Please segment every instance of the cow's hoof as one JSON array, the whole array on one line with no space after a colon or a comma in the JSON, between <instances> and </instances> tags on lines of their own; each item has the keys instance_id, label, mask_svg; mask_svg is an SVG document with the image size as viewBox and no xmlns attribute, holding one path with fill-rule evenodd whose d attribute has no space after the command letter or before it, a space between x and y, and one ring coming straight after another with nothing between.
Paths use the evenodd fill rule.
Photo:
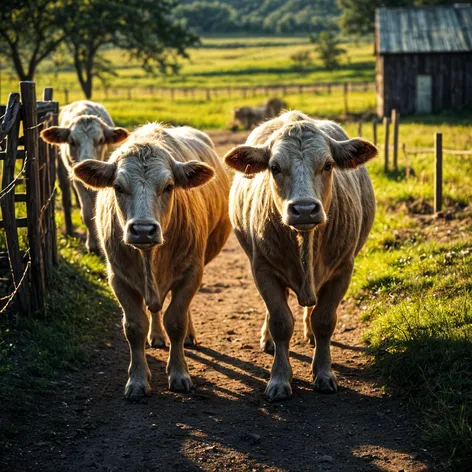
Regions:
<instances>
[{"instance_id":1,"label":"cow's hoof","mask_svg":"<svg viewBox=\"0 0 472 472\"><path fill-rule=\"evenodd\" d=\"M336 393L338 389L337 385L337 381L335 375L331 372L327 373L320 373L316 375L314 383L315 390L321 393L331 394Z\"/></svg>"},{"instance_id":2,"label":"cow's hoof","mask_svg":"<svg viewBox=\"0 0 472 472\"><path fill-rule=\"evenodd\" d=\"M311 334L306 334L304 337L306 343L310 344L311 346L315 346L315 338L313 333L309 333Z\"/></svg>"},{"instance_id":3,"label":"cow's hoof","mask_svg":"<svg viewBox=\"0 0 472 472\"><path fill-rule=\"evenodd\" d=\"M145 396L150 396L151 390L149 382L144 382L130 379L127 384L125 388L125 398L132 402L137 402L141 400Z\"/></svg>"},{"instance_id":4,"label":"cow's hoof","mask_svg":"<svg viewBox=\"0 0 472 472\"><path fill-rule=\"evenodd\" d=\"M155 335L153 336L149 336L148 341L150 347L155 348L164 348L167 346L165 337L161 335Z\"/></svg>"},{"instance_id":5,"label":"cow's hoof","mask_svg":"<svg viewBox=\"0 0 472 472\"><path fill-rule=\"evenodd\" d=\"M289 381L271 379L268 384L266 390L266 395L269 402L287 400L292 397L292 391L291 386Z\"/></svg>"},{"instance_id":6,"label":"cow's hoof","mask_svg":"<svg viewBox=\"0 0 472 472\"><path fill-rule=\"evenodd\" d=\"M176 372L178 373L173 373L169 375L169 389L175 392L187 393L190 392L193 387L193 384L190 377L188 373L182 373Z\"/></svg>"},{"instance_id":7,"label":"cow's hoof","mask_svg":"<svg viewBox=\"0 0 472 472\"><path fill-rule=\"evenodd\" d=\"M275 345L272 339L261 339L260 343L260 347L261 351L273 355L275 352Z\"/></svg>"},{"instance_id":8,"label":"cow's hoof","mask_svg":"<svg viewBox=\"0 0 472 472\"><path fill-rule=\"evenodd\" d=\"M184 340L184 346L186 347L193 348L197 347L197 340L194 334L188 334Z\"/></svg>"}]
</instances>

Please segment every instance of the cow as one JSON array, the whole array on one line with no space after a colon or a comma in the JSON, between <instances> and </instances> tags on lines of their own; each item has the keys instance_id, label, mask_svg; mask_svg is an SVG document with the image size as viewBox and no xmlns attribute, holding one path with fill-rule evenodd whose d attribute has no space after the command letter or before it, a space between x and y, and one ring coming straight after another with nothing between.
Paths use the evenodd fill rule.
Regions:
<instances>
[{"instance_id":1,"label":"cow","mask_svg":"<svg viewBox=\"0 0 472 472\"><path fill-rule=\"evenodd\" d=\"M115 127L112 119L106 109L100 104L84 100L79 100L63 107L59 118L60 126L49 127L41 132L42 139L48 143L60 145L60 153L62 164L70 174L73 164L89 159L96 159L102 161L107 157L110 147L125 140L130 133L124 128ZM94 210L95 192L87 188L76 180L73 185L77 194L81 211L82 220L87 228L86 247L89 252L99 253L94 220ZM65 213L70 212L70 197L66 202ZM67 234L73 233L72 224L68 222ZM70 194L69 187L63 191Z\"/></svg>"},{"instance_id":2,"label":"cow","mask_svg":"<svg viewBox=\"0 0 472 472\"><path fill-rule=\"evenodd\" d=\"M170 343L170 348L167 368L169 388L175 391L189 392L192 386L184 354L184 340L195 346L196 336L190 316L190 303L201 284L204 266L220 252L231 231L228 213L229 179L209 137L205 134L190 127L173 128L151 123L136 129L125 143L112 154L108 162L86 160L73 167L74 178L97 191L96 220L99 239L107 260L109 282L124 312L124 331L130 347L131 359L125 397L133 401L150 393L150 373L144 352L147 335L152 346L164 346L165 336L159 315L167 294L171 292L171 300L163 316L163 321Z\"/></svg>"},{"instance_id":3,"label":"cow","mask_svg":"<svg viewBox=\"0 0 472 472\"><path fill-rule=\"evenodd\" d=\"M377 147L362 138L349 139L343 129L332 121L316 120L294 110L265 123L252 132L244 145L237 146L224 156L225 163L237 171L230 194L230 218L237 237L251 263L254 280L267 308L266 316L261 335L261 349L267 352L276 351L266 394L270 401L287 399L292 395L291 382L292 372L289 359L289 344L294 328L294 319L288 304L289 289L293 291L304 310L304 325L305 339L316 345L312 366L315 390L328 393L337 392L337 381L331 367L330 340L336 324L336 310L349 286L355 258L368 237L375 215L375 197L367 169L362 165L377 154Z\"/></svg>"},{"instance_id":4,"label":"cow","mask_svg":"<svg viewBox=\"0 0 472 472\"><path fill-rule=\"evenodd\" d=\"M280 113L283 108L286 108L286 104L283 100L276 98L272 98L262 105L255 107L244 106L233 110L233 130L237 130L237 123L241 123L245 130L249 130L263 122L264 120L276 117Z\"/></svg>"}]
</instances>

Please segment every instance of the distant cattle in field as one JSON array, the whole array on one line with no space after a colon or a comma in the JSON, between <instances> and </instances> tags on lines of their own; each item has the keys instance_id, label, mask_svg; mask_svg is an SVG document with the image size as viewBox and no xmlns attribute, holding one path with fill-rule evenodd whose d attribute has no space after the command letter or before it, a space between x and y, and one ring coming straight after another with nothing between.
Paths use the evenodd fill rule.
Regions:
<instances>
[{"instance_id":1,"label":"distant cattle in field","mask_svg":"<svg viewBox=\"0 0 472 472\"><path fill-rule=\"evenodd\" d=\"M349 139L341 127L333 122L312 119L300 112L288 112L256 128L247 139L246 143L231 150L224 158L227 165L240 172L235 176L230 195L230 217L239 241L250 260L256 285L266 305L267 313L261 336L261 348L266 351L276 351L270 379L266 392L269 400L282 400L290 397L292 372L289 360L289 343L293 332L294 320L288 302L289 288L297 295L299 305L304 306L305 338L317 346L312 365L315 388L322 392L336 392L337 382L331 367L330 342L336 323L336 311L349 285L355 258L369 234L375 216L375 198L367 169L362 165L377 154L377 150L374 145L360 138Z\"/></svg>"},{"instance_id":2,"label":"distant cattle in field","mask_svg":"<svg viewBox=\"0 0 472 472\"><path fill-rule=\"evenodd\" d=\"M251 107L247 106L233 109L233 129L237 129L238 123L242 125L244 129L249 130L265 121L265 120L276 117L282 110L287 107L286 103L282 100L277 98L272 98L262 105L257 107Z\"/></svg>"},{"instance_id":3,"label":"distant cattle in field","mask_svg":"<svg viewBox=\"0 0 472 472\"><path fill-rule=\"evenodd\" d=\"M196 345L196 337L190 314L190 303L201 284L204 266L220 252L231 230L228 211L229 180L208 136L190 127L168 128L158 124L147 124L132 133L129 140L112 154L108 162L88 160L73 167L75 178L98 191L96 220L99 238L107 259L110 284L124 311L124 330L130 346L131 360L125 394L128 399L135 400L150 393L150 373L144 351L147 335L151 346L160 347L165 346L165 335L160 318L160 311L168 292L173 296L163 318L165 329L170 340L169 359L167 369L170 390L189 392L192 386L184 354L184 344Z\"/></svg>"},{"instance_id":4,"label":"distant cattle in field","mask_svg":"<svg viewBox=\"0 0 472 472\"><path fill-rule=\"evenodd\" d=\"M89 159L104 160L111 145L117 144L127 138L129 134L126 129L114 127L113 121L106 109L100 104L84 100L80 100L63 107L60 114L60 126L47 128L40 135L46 142L61 145L60 156L65 167L69 173L74 164ZM79 201L82 219L87 228L87 234L86 247L89 252L98 252L98 245L94 220L94 209L95 191L85 188L82 183L75 181L74 185ZM65 208L66 212L70 212L70 208ZM72 228L68 228L68 233L72 232Z\"/></svg>"}]
</instances>

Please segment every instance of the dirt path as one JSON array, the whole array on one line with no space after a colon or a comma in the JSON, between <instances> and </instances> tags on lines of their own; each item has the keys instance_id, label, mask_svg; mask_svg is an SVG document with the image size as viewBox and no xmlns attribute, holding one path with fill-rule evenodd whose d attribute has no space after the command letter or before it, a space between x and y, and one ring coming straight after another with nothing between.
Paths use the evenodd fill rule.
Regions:
<instances>
[{"instance_id":1,"label":"dirt path","mask_svg":"<svg viewBox=\"0 0 472 472\"><path fill-rule=\"evenodd\" d=\"M302 310L291 300L297 322L291 346L291 357L294 374L294 398L290 402L270 404L263 398L272 360L271 356L259 352L258 337L264 314L263 304L253 284L248 261L232 235L221 255L207 267L202 288L195 298L192 311L200 345L199 350L185 350L196 389L190 396L168 392L165 371L167 351L150 349L147 357L153 375L151 397L138 404L130 404L121 397L127 376L128 349L121 330L120 315L117 310L116 325L106 338L95 347L94 363L87 368L62 378L53 397L38 400L37 409L21 419L27 432L20 437L17 444L0 459L0 469L7 471L196 471L371 471L412 471L433 470L427 463L431 456L414 440L415 418L400 401L383 394L374 379L368 377L362 352L358 314L348 301L341 306L332 350L334 366L340 385L339 394L327 396L313 392L310 371L312 350L302 339Z\"/></svg>"}]
</instances>

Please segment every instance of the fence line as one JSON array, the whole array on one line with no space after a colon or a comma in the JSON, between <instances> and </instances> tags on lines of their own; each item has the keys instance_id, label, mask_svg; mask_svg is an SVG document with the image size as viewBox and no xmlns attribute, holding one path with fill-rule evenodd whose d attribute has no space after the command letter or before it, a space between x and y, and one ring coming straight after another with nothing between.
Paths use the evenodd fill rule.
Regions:
<instances>
[{"instance_id":1,"label":"fence line","mask_svg":"<svg viewBox=\"0 0 472 472\"><path fill-rule=\"evenodd\" d=\"M345 104L347 108L347 97L349 92L375 90L375 82L342 82L298 84L278 84L234 87L232 86L210 87L166 87L150 85L143 87L119 87L95 88L95 95L100 95L106 99L121 97L130 100L136 97L144 97L169 98L173 100L181 98L203 99L210 102L213 98L222 97L235 97L246 98L261 95L268 97L275 94L283 96L290 94L321 93L331 94L334 90L343 91L345 99ZM76 88L72 89L65 87L62 90L64 94L64 103L68 104L71 92L82 94L81 90Z\"/></svg>"},{"instance_id":2,"label":"fence line","mask_svg":"<svg viewBox=\"0 0 472 472\"><path fill-rule=\"evenodd\" d=\"M0 126L0 158L3 162L0 201L2 216L0 226L5 232L6 254L10 271L13 290L10 294L1 298L2 305L0 313L5 311L14 301L17 311L22 313L37 312L43 313L45 306L45 293L52 267L57 264L57 251L55 217L56 148L45 143L38 138L41 128L57 124L59 104L52 101L53 93L51 88L45 88L43 101L37 101L34 82L20 82L20 93L10 93L8 104L0 107L0 114L4 113L3 120ZM27 228L28 248L24 252L20 247L18 228ZM26 203L26 217L18 218L16 214L16 203ZM17 162L22 160L22 169L15 175ZM15 192L19 185L25 186L25 193Z\"/></svg>"}]
</instances>

